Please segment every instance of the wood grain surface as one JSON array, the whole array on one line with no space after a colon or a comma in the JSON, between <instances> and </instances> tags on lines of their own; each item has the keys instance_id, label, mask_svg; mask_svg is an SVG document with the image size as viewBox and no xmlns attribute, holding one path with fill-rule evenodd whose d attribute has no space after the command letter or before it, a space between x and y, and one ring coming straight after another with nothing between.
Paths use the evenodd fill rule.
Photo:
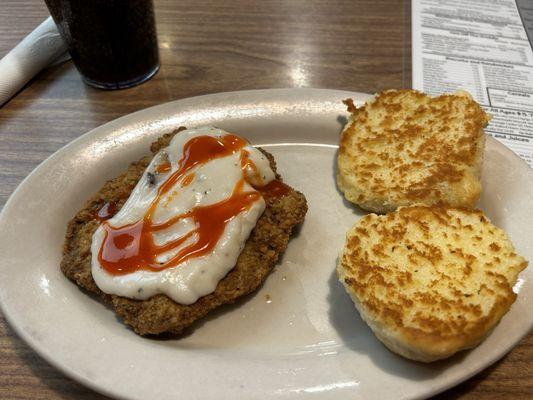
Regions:
<instances>
[{"instance_id":1,"label":"wood grain surface","mask_svg":"<svg viewBox=\"0 0 533 400\"><path fill-rule=\"evenodd\" d=\"M173 100L215 92L280 87L315 87L374 92L389 88L410 87L410 2L398 0L270 0L256 1L156 0L156 16L162 67L153 79L139 87L120 91L102 91L84 86L71 62L44 70L0 110L0 208L26 175L48 156L67 143L93 128L118 117L151 106ZM44 361L18 338L0 316L0 399L106 399L100 395L67 378ZM530 333L519 345L500 361L466 382L439 395L434 399L520 399L533 398L533 334ZM0 57L5 54L49 14L41 0L2 0L0 6Z\"/></svg>"}]
</instances>

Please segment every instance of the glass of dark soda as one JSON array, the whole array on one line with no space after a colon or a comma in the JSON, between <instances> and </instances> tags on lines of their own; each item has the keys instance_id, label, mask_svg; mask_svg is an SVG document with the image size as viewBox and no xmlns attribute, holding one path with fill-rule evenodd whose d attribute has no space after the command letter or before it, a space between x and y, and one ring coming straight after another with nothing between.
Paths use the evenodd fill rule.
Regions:
<instances>
[{"instance_id":1,"label":"glass of dark soda","mask_svg":"<svg viewBox=\"0 0 533 400\"><path fill-rule=\"evenodd\" d=\"M74 64L87 84L104 89L118 89L132 87L149 79L159 70L159 58L153 6L152 0L45 0L46 3L62 37L65 41Z\"/></svg>"}]
</instances>

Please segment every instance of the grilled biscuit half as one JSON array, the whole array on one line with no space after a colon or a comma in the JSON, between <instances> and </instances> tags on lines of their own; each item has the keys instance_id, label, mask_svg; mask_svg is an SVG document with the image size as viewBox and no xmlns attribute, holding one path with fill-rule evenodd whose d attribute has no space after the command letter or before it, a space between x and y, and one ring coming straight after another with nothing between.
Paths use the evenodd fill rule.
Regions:
<instances>
[{"instance_id":1,"label":"grilled biscuit half","mask_svg":"<svg viewBox=\"0 0 533 400\"><path fill-rule=\"evenodd\" d=\"M512 289L519 273L527 266L526 260L517 254L512 244L504 232L490 223L481 211L449 207L415 205L381 216L370 214L364 217L348 232L344 249L337 268L338 276L362 317L378 338L392 351L410 359L427 362L443 359L461 350L471 348L480 343L497 324L515 300L516 296Z\"/></svg>"},{"instance_id":2,"label":"grilled biscuit half","mask_svg":"<svg viewBox=\"0 0 533 400\"><path fill-rule=\"evenodd\" d=\"M360 108L356 108L351 100L344 101L352 115L341 136L337 162L337 185L348 200L367 210L382 213L392 211L401 206L416 204L443 204L473 208L479 198L481 190L480 177L485 139L483 130L490 118L466 91L432 98L416 90L390 90L381 93Z\"/></svg>"}]
</instances>

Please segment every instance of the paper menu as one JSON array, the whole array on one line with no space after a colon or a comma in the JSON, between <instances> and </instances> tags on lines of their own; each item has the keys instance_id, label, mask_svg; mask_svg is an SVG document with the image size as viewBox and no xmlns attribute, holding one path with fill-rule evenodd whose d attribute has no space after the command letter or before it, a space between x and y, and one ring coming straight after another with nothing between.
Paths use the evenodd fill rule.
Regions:
<instances>
[{"instance_id":1,"label":"paper menu","mask_svg":"<svg viewBox=\"0 0 533 400\"><path fill-rule=\"evenodd\" d=\"M493 118L485 131L512 149L533 167L533 52L532 48L533 32L533 0L433 0L412 0L412 33L413 87L432 95L463 89L469 91Z\"/></svg>"}]
</instances>

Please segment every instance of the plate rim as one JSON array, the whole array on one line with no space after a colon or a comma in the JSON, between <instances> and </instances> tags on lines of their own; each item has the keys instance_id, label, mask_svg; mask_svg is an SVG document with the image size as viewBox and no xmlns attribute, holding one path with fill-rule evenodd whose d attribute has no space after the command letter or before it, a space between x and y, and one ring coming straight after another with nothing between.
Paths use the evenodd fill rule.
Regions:
<instances>
[{"instance_id":1,"label":"plate rim","mask_svg":"<svg viewBox=\"0 0 533 400\"><path fill-rule=\"evenodd\" d=\"M152 120L156 117L147 117L152 113L176 105L178 115L180 105L185 105L207 99L212 100L231 98L230 103L238 101L241 96L247 97L254 96L260 97L265 94L276 94L283 98L286 94L306 96L321 94L325 97L331 97L335 94L365 98L371 98L371 94L344 90L315 88L277 88L275 89L260 89L223 92L190 97L159 104L127 114L96 127L69 142L54 152L41 162L19 183L14 191L9 196L0 213L0 226L6 223L7 216L12 208L18 194L22 191L29 180L42 169L73 147L80 143L91 139L101 131L105 131L111 128L122 128L140 121ZM55 358L18 324L14 322L17 316L11 314L7 308L1 291L0 293L0 311L11 328L17 335L25 343L44 360L66 376L99 393L118 399L128 399L131 397L97 384L88 378L70 369ZM533 327L533 319L529 325L529 331L525 331L516 342L511 345L507 350L498 352L487 364L482 364L458 378L450 379L448 383L435 387L421 395L409 398L424 398L444 391L465 381L491 365L503 357L515 347L517 343L525 337ZM510 149L487 134L487 140L494 141L507 155L519 160L527 166L526 162ZM529 167L529 178L533 177L533 171ZM317 101L324 101L325 99L311 99Z\"/></svg>"}]
</instances>

